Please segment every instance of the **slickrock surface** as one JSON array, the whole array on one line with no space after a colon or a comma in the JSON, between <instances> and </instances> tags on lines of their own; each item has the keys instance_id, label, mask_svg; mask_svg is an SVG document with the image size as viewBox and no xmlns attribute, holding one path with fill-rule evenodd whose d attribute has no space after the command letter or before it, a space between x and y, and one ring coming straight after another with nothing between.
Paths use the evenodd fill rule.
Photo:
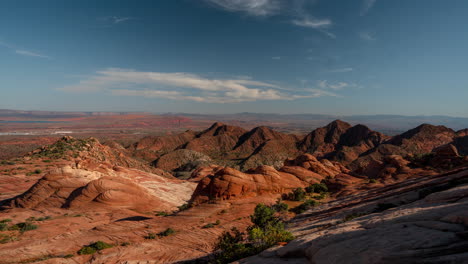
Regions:
<instances>
[{"instance_id":1,"label":"slickrock surface","mask_svg":"<svg viewBox=\"0 0 468 264\"><path fill-rule=\"evenodd\" d=\"M14 207L29 208L42 208L46 207L65 208L88 208L92 206L106 205L114 207L120 207L144 211L153 210L172 210L181 205L189 199L196 184L189 182L185 182L175 179L169 179L153 174L141 171L119 167L111 169L102 167L95 171L90 171L68 167L64 167L49 172L27 191L6 204Z\"/></svg>"},{"instance_id":2,"label":"slickrock surface","mask_svg":"<svg viewBox=\"0 0 468 264\"><path fill-rule=\"evenodd\" d=\"M205 202L211 199L232 199L236 198L256 196L268 193L285 193L297 187L305 187L311 184L319 182L328 176L334 176L343 172L347 172L345 168L333 164L326 160L319 161L313 156L309 154L304 154L293 160L287 160L284 165L279 171L270 166L262 166L249 170L244 173L228 167L217 171L212 175L208 175L200 181L193 195L192 200L195 204Z\"/></svg>"},{"instance_id":3,"label":"slickrock surface","mask_svg":"<svg viewBox=\"0 0 468 264\"><path fill-rule=\"evenodd\" d=\"M289 229L298 237L286 246L269 249L258 255L238 261L237 263L383 263L468 263L468 168L450 173L413 179L402 183L371 190L334 201L312 209L299 216L289 224Z\"/></svg>"}]
</instances>

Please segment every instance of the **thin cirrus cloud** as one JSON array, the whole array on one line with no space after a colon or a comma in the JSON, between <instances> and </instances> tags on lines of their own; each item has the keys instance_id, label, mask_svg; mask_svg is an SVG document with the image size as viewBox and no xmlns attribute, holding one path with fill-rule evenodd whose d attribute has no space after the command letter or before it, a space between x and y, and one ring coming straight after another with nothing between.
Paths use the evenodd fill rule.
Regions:
<instances>
[{"instance_id":1,"label":"thin cirrus cloud","mask_svg":"<svg viewBox=\"0 0 468 264\"><path fill-rule=\"evenodd\" d=\"M41 58L50 59L51 59L51 57L37 52L29 51L31 50L21 49L16 47L12 45L5 42L0 41L0 46L2 46L11 50L15 52L16 54L24 56Z\"/></svg>"},{"instance_id":2,"label":"thin cirrus cloud","mask_svg":"<svg viewBox=\"0 0 468 264\"><path fill-rule=\"evenodd\" d=\"M363 2L360 14L362 16L366 15L372 8L375 4L377 0L363 0Z\"/></svg>"},{"instance_id":3,"label":"thin cirrus cloud","mask_svg":"<svg viewBox=\"0 0 468 264\"><path fill-rule=\"evenodd\" d=\"M330 82L326 80L322 80L317 82L317 86L321 89L325 89L324 90L328 89L335 90L341 90L348 87L353 87L356 85L350 83L342 82L330 83Z\"/></svg>"},{"instance_id":4,"label":"thin cirrus cloud","mask_svg":"<svg viewBox=\"0 0 468 264\"><path fill-rule=\"evenodd\" d=\"M16 53L20 55L34 57L36 57L50 59L50 57L42 54L26 50L15 50L15 54Z\"/></svg>"},{"instance_id":5,"label":"thin cirrus cloud","mask_svg":"<svg viewBox=\"0 0 468 264\"><path fill-rule=\"evenodd\" d=\"M370 33L368 32L359 32L359 34L358 34L361 39L367 41L373 41L377 39Z\"/></svg>"},{"instance_id":6,"label":"thin cirrus cloud","mask_svg":"<svg viewBox=\"0 0 468 264\"><path fill-rule=\"evenodd\" d=\"M73 85L66 86L59 89L68 92L107 92L113 95L124 96L132 96L201 102L210 103L231 103L250 102L264 100L290 100L328 96L338 96L335 93L318 89L305 89L299 90L289 89L285 89L275 84L249 79L210 79L195 74L185 73L144 72L125 69L110 68L96 72L96 74Z\"/></svg>"},{"instance_id":7,"label":"thin cirrus cloud","mask_svg":"<svg viewBox=\"0 0 468 264\"><path fill-rule=\"evenodd\" d=\"M343 68L333 69L327 72L334 73L341 73L350 72L354 70L353 68L349 67L345 68Z\"/></svg>"},{"instance_id":8,"label":"thin cirrus cloud","mask_svg":"<svg viewBox=\"0 0 468 264\"><path fill-rule=\"evenodd\" d=\"M206 2L210 3L219 8L232 12L243 12L255 16L268 16L276 14L280 11L281 4L279 0L206 0Z\"/></svg>"},{"instance_id":9,"label":"thin cirrus cloud","mask_svg":"<svg viewBox=\"0 0 468 264\"><path fill-rule=\"evenodd\" d=\"M300 19L293 19L292 22L295 25L303 27L307 27L315 29L321 29L330 27L332 25L332 21L328 19L317 19L308 17L304 17Z\"/></svg>"},{"instance_id":10,"label":"thin cirrus cloud","mask_svg":"<svg viewBox=\"0 0 468 264\"><path fill-rule=\"evenodd\" d=\"M207 2L221 9L231 12L239 12L254 16L269 17L267 16L281 15L289 17L290 23L296 26L315 29L331 38L336 38L336 35L324 29L334 25L330 19L318 19L308 15L304 7L305 2L301 0L204 0Z\"/></svg>"}]
</instances>

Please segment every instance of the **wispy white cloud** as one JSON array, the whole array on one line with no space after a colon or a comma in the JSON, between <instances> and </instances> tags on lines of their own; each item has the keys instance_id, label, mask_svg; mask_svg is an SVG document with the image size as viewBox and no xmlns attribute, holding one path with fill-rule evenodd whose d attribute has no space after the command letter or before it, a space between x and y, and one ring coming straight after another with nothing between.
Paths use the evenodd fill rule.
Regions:
<instances>
[{"instance_id":1,"label":"wispy white cloud","mask_svg":"<svg viewBox=\"0 0 468 264\"><path fill-rule=\"evenodd\" d=\"M350 72L354 70L353 68L349 67L345 68L343 68L333 69L327 72L334 73L341 73Z\"/></svg>"},{"instance_id":2,"label":"wispy white cloud","mask_svg":"<svg viewBox=\"0 0 468 264\"><path fill-rule=\"evenodd\" d=\"M330 27L332 25L332 21L328 19L317 19L309 17L302 17L304 18L297 19L293 19L292 22L293 24L298 26L311 28L316 29L321 29Z\"/></svg>"},{"instance_id":3,"label":"wispy white cloud","mask_svg":"<svg viewBox=\"0 0 468 264\"><path fill-rule=\"evenodd\" d=\"M361 39L364 40L368 41L372 41L376 40L376 38L368 32L359 32L359 34L358 34Z\"/></svg>"},{"instance_id":4,"label":"wispy white cloud","mask_svg":"<svg viewBox=\"0 0 468 264\"><path fill-rule=\"evenodd\" d=\"M281 10L281 4L279 0L204 0L218 7L231 12L243 12L255 16L268 16L276 14Z\"/></svg>"},{"instance_id":5,"label":"wispy white cloud","mask_svg":"<svg viewBox=\"0 0 468 264\"><path fill-rule=\"evenodd\" d=\"M136 18L132 17L128 17L112 16L108 16L104 17L98 17L97 20L100 24L99 26L102 27L107 28L115 26L118 24L122 24L130 20L134 20Z\"/></svg>"},{"instance_id":6,"label":"wispy white cloud","mask_svg":"<svg viewBox=\"0 0 468 264\"><path fill-rule=\"evenodd\" d=\"M362 16L366 15L372 8L375 4L377 0L363 0L363 2L360 14Z\"/></svg>"},{"instance_id":7,"label":"wispy white cloud","mask_svg":"<svg viewBox=\"0 0 468 264\"><path fill-rule=\"evenodd\" d=\"M0 42L0 46L2 46L11 50L15 52L16 54L24 56L35 57L42 58L51 59L51 57L40 53L24 49L16 47L15 46L5 42L1 41Z\"/></svg>"},{"instance_id":8,"label":"wispy white cloud","mask_svg":"<svg viewBox=\"0 0 468 264\"><path fill-rule=\"evenodd\" d=\"M35 57L45 58L50 59L50 57L42 54L26 50L15 50L15 53L19 54L19 55Z\"/></svg>"},{"instance_id":9,"label":"wispy white cloud","mask_svg":"<svg viewBox=\"0 0 468 264\"><path fill-rule=\"evenodd\" d=\"M330 27L334 23L329 19L319 19L309 15L304 6L308 3L312 3L315 1L293 0L206 0L204 1L210 3L214 6L230 12L236 12L245 13L252 16L257 16L264 17L278 15L282 15L283 17L287 17L291 24L302 27L315 29L331 38L336 38L336 35L324 29Z\"/></svg>"},{"instance_id":10,"label":"wispy white cloud","mask_svg":"<svg viewBox=\"0 0 468 264\"><path fill-rule=\"evenodd\" d=\"M275 56L271 58L274 60L279 60L282 58L279 56Z\"/></svg>"},{"instance_id":11,"label":"wispy white cloud","mask_svg":"<svg viewBox=\"0 0 468 264\"><path fill-rule=\"evenodd\" d=\"M129 17L117 17L116 16L112 17L112 19L114 24L118 24L129 20L133 18Z\"/></svg>"},{"instance_id":12,"label":"wispy white cloud","mask_svg":"<svg viewBox=\"0 0 468 264\"><path fill-rule=\"evenodd\" d=\"M340 82L330 83L330 82L326 80L322 80L317 82L317 86L321 89L325 89L324 90L328 89L335 90L340 90L349 87L354 87L357 85L344 82Z\"/></svg>"},{"instance_id":13,"label":"wispy white cloud","mask_svg":"<svg viewBox=\"0 0 468 264\"><path fill-rule=\"evenodd\" d=\"M333 39L336 39L336 35L326 30L328 28L332 26L333 22L329 19L318 19L308 16L292 20L291 23L297 26L315 29L329 37Z\"/></svg>"},{"instance_id":14,"label":"wispy white cloud","mask_svg":"<svg viewBox=\"0 0 468 264\"><path fill-rule=\"evenodd\" d=\"M262 100L292 100L306 98L313 98L323 96L337 96L336 94L318 89L307 89L298 90L283 88L273 83L258 81L250 79L210 79L194 74L182 73L141 72L132 70L124 69L109 68L98 72L94 75L82 80L77 84L66 86L59 89L60 90L70 92L108 92L114 95L125 96L137 96L153 98L162 98L176 100L183 100L212 103L227 103L248 102Z\"/></svg>"}]
</instances>

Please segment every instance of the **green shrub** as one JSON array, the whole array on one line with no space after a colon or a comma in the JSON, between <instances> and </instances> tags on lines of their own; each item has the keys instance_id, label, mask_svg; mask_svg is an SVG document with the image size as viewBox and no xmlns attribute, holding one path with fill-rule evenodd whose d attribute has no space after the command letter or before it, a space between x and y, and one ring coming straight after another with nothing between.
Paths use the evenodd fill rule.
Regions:
<instances>
[{"instance_id":1,"label":"green shrub","mask_svg":"<svg viewBox=\"0 0 468 264\"><path fill-rule=\"evenodd\" d=\"M0 244L4 244L17 240L17 238L16 237L4 234L0 234Z\"/></svg>"},{"instance_id":2,"label":"green shrub","mask_svg":"<svg viewBox=\"0 0 468 264\"><path fill-rule=\"evenodd\" d=\"M285 230L284 223L275 215L275 211L272 206L267 206L263 204L258 204L254 210L254 214L250 216L253 225L247 228L249 236L245 237L245 234L234 228L229 232L225 232L219 237L215 247L215 263L228 263L238 259L257 254L269 247L273 246L279 242L289 242L294 238L291 233Z\"/></svg>"},{"instance_id":3,"label":"green shrub","mask_svg":"<svg viewBox=\"0 0 468 264\"><path fill-rule=\"evenodd\" d=\"M370 183L378 183L378 180L374 179L370 179L369 182Z\"/></svg>"},{"instance_id":4,"label":"green shrub","mask_svg":"<svg viewBox=\"0 0 468 264\"><path fill-rule=\"evenodd\" d=\"M318 195L313 196L312 198L314 199L321 200L326 198L329 194L328 192L323 192Z\"/></svg>"},{"instance_id":5,"label":"green shrub","mask_svg":"<svg viewBox=\"0 0 468 264\"><path fill-rule=\"evenodd\" d=\"M33 224L29 222L20 222L22 223L18 223L9 227L9 230L19 230L20 232L24 232L37 229L38 227L38 226Z\"/></svg>"},{"instance_id":6,"label":"green shrub","mask_svg":"<svg viewBox=\"0 0 468 264\"><path fill-rule=\"evenodd\" d=\"M0 231L4 231L8 230L8 226L7 223L0 223Z\"/></svg>"},{"instance_id":7,"label":"green shrub","mask_svg":"<svg viewBox=\"0 0 468 264\"><path fill-rule=\"evenodd\" d=\"M184 204L178 207L179 211L182 211L190 209L192 206L191 204L187 203Z\"/></svg>"},{"instance_id":8,"label":"green shrub","mask_svg":"<svg viewBox=\"0 0 468 264\"><path fill-rule=\"evenodd\" d=\"M153 233L148 233L145 237L145 239L156 239L157 238L157 234Z\"/></svg>"},{"instance_id":9,"label":"green shrub","mask_svg":"<svg viewBox=\"0 0 468 264\"><path fill-rule=\"evenodd\" d=\"M286 195L285 199L293 201L301 201L305 199L306 193L303 188L297 188L293 190L293 191Z\"/></svg>"},{"instance_id":10,"label":"green shrub","mask_svg":"<svg viewBox=\"0 0 468 264\"><path fill-rule=\"evenodd\" d=\"M215 225L212 223L208 223L210 224L207 224L201 227L204 229L209 228L213 228Z\"/></svg>"},{"instance_id":11,"label":"green shrub","mask_svg":"<svg viewBox=\"0 0 468 264\"><path fill-rule=\"evenodd\" d=\"M319 193L328 192L328 186L324 183L315 183L305 188L305 191L308 193Z\"/></svg>"},{"instance_id":12,"label":"green shrub","mask_svg":"<svg viewBox=\"0 0 468 264\"><path fill-rule=\"evenodd\" d=\"M171 228L167 228L166 230L159 233L158 234L159 237L164 237L169 236L173 234L175 234L175 230L174 230Z\"/></svg>"},{"instance_id":13,"label":"green shrub","mask_svg":"<svg viewBox=\"0 0 468 264\"><path fill-rule=\"evenodd\" d=\"M77 252L80 255L88 255L96 253L98 251L94 248L89 246L86 246L82 248Z\"/></svg>"},{"instance_id":14,"label":"green shrub","mask_svg":"<svg viewBox=\"0 0 468 264\"><path fill-rule=\"evenodd\" d=\"M270 207L266 205L262 204L259 204L255 207L254 214L250 216L251 222L255 225L253 226L263 227L267 226L270 223L276 222L280 220L274 215L275 211Z\"/></svg>"},{"instance_id":15,"label":"green shrub","mask_svg":"<svg viewBox=\"0 0 468 264\"><path fill-rule=\"evenodd\" d=\"M351 213L353 214L349 214L344 217L342 221L345 222L350 221L356 218L366 215L365 213Z\"/></svg>"},{"instance_id":16,"label":"green shrub","mask_svg":"<svg viewBox=\"0 0 468 264\"><path fill-rule=\"evenodd\" d=\"M320 203L316 201L308 199L303 203L300 205L296 207L291 210L292 211L297 214L300 214L315 206L316 206Z\"/></svg>"},{"instance_id":17,"label":"green shrub","mask_svg":"<svg viewBox=\"0 0 468 264\"><path fill-rule=\"evenodd\" d=\"M289 207L288 204L284 203L281 202L281 199L278 199L274 205L272 205L272 208L277 212L284 212L288 211Z\"/></svg>"},{"instance_id":18,"label":"green shrub","mask_svg":"<svg viewBox=\"0 0 468 264\"><path fill-rule=\"evenodd\" d=\"M38 169L36 169L35 171L34 169L34 174L38 174L42 173L42 170Z\"/></svg>"},{"instance_id":19,"label":"green shrub","mask_svg":"<svg viewBox=\"0 0 468 264\"><path fill-rule=\"evenodd\" d=\"M156 216L167 216L170 214L164 211L158 211L160 212L156 212Z\"/></svg>"},{"instance_id":20,"label":"green shrub","mask_svg":"<svg viewBox=\"0 0 468 264\"><path fill-rule=\"evenodd\" d=\"M97 251L113 247L113 245L107 243L102 241L97 241L81 248L78 252L79 255L83 255L92 254L96 253Z\"/></svg>"}]
</instances>

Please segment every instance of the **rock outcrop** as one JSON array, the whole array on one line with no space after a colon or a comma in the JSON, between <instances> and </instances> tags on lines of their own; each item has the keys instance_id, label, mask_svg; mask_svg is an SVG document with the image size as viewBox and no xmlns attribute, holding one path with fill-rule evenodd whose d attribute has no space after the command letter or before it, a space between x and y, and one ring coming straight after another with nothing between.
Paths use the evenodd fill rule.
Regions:
<instances>
[{"instance_id":1,"label":"rock outcrop","mask_svg":"<svg viewBox=\"0 0 468 264\"><path fill-rule=\"evenodd\" d=\"M347 171L344 167L333 164L327 160L319 161L312 155L306 154L292 160L287 160L284 166L279 171L270 166L262 166L243 172L230 168L224 168L216 171L213 175L209 175L200 181L192 197L191 201L196 204L205 202L212 199L220 199L225 200L238 198L255 196L269 193L272 194L278 194L285 193L294 188L301 187L305 187L313 183L318 183L326 177L331 177Z\"/></svg>"},{"instance_id":2,"label":"rock outcrop","mask_svg":"<svg viewBox=\"0 0 468 264\"><path fill-rule=\"evenodd\" d=\"M287 262L298 263L409 263L465 263L468 258L468 242L466 238L468 229L468 169L452 173L420 178L413 181L376 189L340 199L309 210L289 224L289 228L297 238L284 247L280 246L266 250L258 255L241 260L234 263L283 263Z\"/></svg>"},{"instance_id":3,"label":"rock outcrop","mask_svg":"<svg viewBox=\"0 0 468 264\"><path fill-rule=\"evenodd\" d=\"M175 179L169 179L141 171L119 167L110 168L104 165L93 171L68 167L68 166L50 171L28 190L23 194L7 202L5 206L25 208L89 208L93 206L106 206L139 210L174 210L189 199L196 184Z\"/></svg>"}]
</instances>

